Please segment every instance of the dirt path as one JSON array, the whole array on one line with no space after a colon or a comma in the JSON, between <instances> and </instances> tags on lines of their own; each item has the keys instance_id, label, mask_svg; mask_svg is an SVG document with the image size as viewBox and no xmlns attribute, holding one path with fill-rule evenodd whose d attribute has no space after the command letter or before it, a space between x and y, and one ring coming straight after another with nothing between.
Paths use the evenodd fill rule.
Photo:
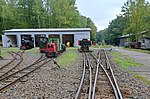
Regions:
<instances>
[{"instance_id":1,"label":"dirt path","mask_svg":"<svg viewBox=\"0 0 150 99\"><path fill-rule=\"evenodd\" d=\"M134 67L130 66L129 69L132 70L132 71L137 73L149 79L150 79L150 54L149 54L138 52L133 51L125 50L121 48L115 48L115 50L119 52L132 58L136 61L144 65L142 66Z\"/></svg>"}]
</instances>

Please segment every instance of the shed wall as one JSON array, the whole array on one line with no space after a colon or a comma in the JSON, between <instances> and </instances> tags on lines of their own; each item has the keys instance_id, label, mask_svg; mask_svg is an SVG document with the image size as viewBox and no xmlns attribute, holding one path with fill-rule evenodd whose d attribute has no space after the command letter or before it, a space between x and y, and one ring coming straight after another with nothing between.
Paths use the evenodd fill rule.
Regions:
<instances>
[{"instance_id":1,"label":"shed wall","mask_svg":"<svg viewBox=\"0 0 150 99\"><path fill-rule=\"evenodd\" d=\"M34 44L35 42L35 35L41 35L45 34L47 38L48 37L52 34L57 35L57 34L60 35L61 42L62 44L62 35L65 34L74 34L74 46L76 46L77 48L78 44L78 40L82 40L80 39L85 38L90 39L90 31L80 31L82 32L76 31L78 32L72 31L74 32L68 31L69 32L65 31L58 31L60 32L52 31L53 32L49 31L42 31L44 32L39 31L35 32L34 30L34 32L28 31L30 32L25 31L15 32L11 32L13 31L9 32L7 30L6 34L4 31L5 36L4 34L3 41L3 47L7 47L6 44L7 46L6 42L7 44L5 37L6 39L7 35L13 35L11 34L16 35L17 41L17 47L20 47L21 45L21 35L32 35L30 36L34 37Z\"/></svg>"},{"instance_id":2,"label":"shed wall","mask_svg":"<svg viewBox=\"0 0 150 99\"><path fill-rule=\"evenodd\" d=\"M2 43L3 47L6 47L6 36L4 35L2 35Z\"/></svg>"}]
</instances>

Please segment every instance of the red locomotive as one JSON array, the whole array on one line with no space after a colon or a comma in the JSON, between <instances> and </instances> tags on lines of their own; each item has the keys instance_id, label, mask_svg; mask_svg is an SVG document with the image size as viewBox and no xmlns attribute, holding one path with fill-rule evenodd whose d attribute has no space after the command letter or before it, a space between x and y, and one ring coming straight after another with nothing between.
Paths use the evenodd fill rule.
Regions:
<instances>
[{"instance_id":1,"label":"red locomotive","mask_svg":"<svg viewBox=\"0 0 150 99\"><path fill-rule=\"evenodd\" d=\"M55 57L59 56L57 55L65 51L66 50L66 46L65 45L60 43L60 39L58 38L53 38L49 39L46 37L39 37L40 41L39 39L39 48L40 52L44 52L46 56L50 58Z\"/></svg>"},{"instance_id":2,"label":"red locomotive","mask_svg":"<svg viewBox=\"0 0 150 99\"><path fill-rule=\"evenodd\" d=\"M49 57L57 57L58 55L58 48L57 43L47 43L46 50L46 56Z\"/></svg>"}]
</instances>

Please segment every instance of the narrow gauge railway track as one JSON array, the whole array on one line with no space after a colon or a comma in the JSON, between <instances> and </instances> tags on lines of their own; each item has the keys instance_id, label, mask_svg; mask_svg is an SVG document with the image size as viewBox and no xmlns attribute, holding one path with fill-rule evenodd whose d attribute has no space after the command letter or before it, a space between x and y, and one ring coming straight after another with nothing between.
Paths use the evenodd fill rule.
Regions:
<instances>
[{"instance_id":1,"label":"narrow gauge railway track","mask_svg":"<svg viewBox=\"0 0 150 99\"><path fill-rule=\"evenodd\" d=\"M118 99L123 99L123 96L122 95L119 87L116 79L114 75L114 73L110 63L109 59L107 55L107 50L106 52L103 48L102 53L101 57L102 56L105 57L100 59L103 60L101 59L105 59L105 61L103 65L103 66L109 75L111 79L110 84L111 82L113 86L112 86L115 93L115 98L118 97Z\"/></svg>"},{"instance_id":2,"label":"narrow gauge railway track","mask_svg":"<svg viewBox=\"0 0 150 99\"><path fill-rule=\"evenodd\" d=\"M14 61L16 60L16 53L15 56L13 52L7 52L12 56L9 56L13 58L14 59L10 59L12 60L6 64L5 65L0 67L0 70L4 68L10 64Z\"/></svg>"},{"instance_id":3,"label":"narrow gauge railway track","mask_svg":"<svg viewBox=\"0 0 150 99\"><path fill-rule=\"evenodd\" d=\"M13 58L10 62L5 65L1 67L0 68L0 78L2 78L6 76L10 73L15 69L22 63L23 59L22 54L23 56L24 51L20 52L15 52L11 51L13 52L7 52L10 53L13 57Z\"/></svg>"},{"instance_id":4,"label":"narrow gauge railway track","mask_svg":"<svg viewBox=\"0 0 150 99\"><path fill-rule=\"evenodd\" d=\"M116 79L115 79L113 71L108 58L107 55L106 51L105 50L101 50L99 53L98 57L99 56L100 57L96 58L93 54L92 56L96 59L97 59L97 62L99 65L100 66L96 65L101 68L101 71L100 69L98 73L97 80L95 76L95 80L96 79L94 83L93 94L92 99L97 98L106 98L110 99L108 98L113 99L123 99L122 95L118 86Z\"/></svg>"},{"instance_id":5,"label":"narrow gauge railway track","mask_svg":"<svg viewBox=\"0 0 150 99\"><path fill-rule=\"evenodd\" d=\"M42 58L43 56L42 54L41 57L36 61L30 65L26 67L11 74L6 76L6 77L0 79L0 93L4 92L6 89L10 87L16 83L21 80L23 80L23 78L34 72L34 71L38 69L53 59Z\"/></svg>"},{"instance_id":6,"label":"narrow gauge railway track","mask_svg":"<svg viewBox=\"0 0 150 99\"><path fill-rule=\"evenodd\" d=\"M0 70L4 68L8 65L12 63L14 61L15 61L16 58L15 57L13 53L9 52L8 52L11 56L10 57L14 58L9 60L12 60L3 66L0 66ZM3 60L5 60L4 58Z\"/></svg>"},{"instance_id":7,"label":"narrow gauge railway track","mask_svg":"<svg viewBox=\"0 0 150 99\"><path fill-rule=\"evenodd\" d=\"M106 50L102 50L98 52L98 57L91 53L84 55L84 59L83 64L84 66L82 78L76 95L75 98L76 99L109 99L123 99L122 95L119 89L117 82L115 78L110 64L107 55L108 54L104 51ZM88 77L86 77L86 72L88 72ZM85 84L85 80L86 82L86 87Z\"/></svg>"},{"instance_id":8,"label":"narrow gauge railway track","mask_svg":"<svg viewBox=\"0 0 150 99\"><path fill-rule=\"evenodd\" d=\"M84 53L83 56L83 72L81 81L76 95L75 98L76 99L88 99L86 98L91 99L92 93L92 84L93 80L92 71L93 67L94 67L92 63L93 60L90 60L89 55L91 54L87 53Z\"/></svg>"},{"instance_id":9,"label":"narrow gauge railway track","mask_svg":"<svg viewBox=\"0 0 150 99\"><path fill-rule=\"evenodd\" d=\"M83 72L81 80L77 93L75 97L75 99L79 99L80 98L82 94L81 95L82 92L80 91L83 91L83 84L85 83L84 79L85 81L86 68L86 61L87 63L86 58L84 53L83 55ZM88 89L88 86L87 87Z\"/></svg>"}]
</instances>

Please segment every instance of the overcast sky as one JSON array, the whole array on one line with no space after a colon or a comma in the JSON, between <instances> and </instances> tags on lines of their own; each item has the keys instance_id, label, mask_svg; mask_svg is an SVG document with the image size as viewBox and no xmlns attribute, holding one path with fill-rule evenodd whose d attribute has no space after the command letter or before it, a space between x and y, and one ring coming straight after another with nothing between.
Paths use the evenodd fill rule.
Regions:
<instances>
[{"instance_id":1,"label":"overcast sky","mask_svg":"<svg viewBox=\"0 0 150 99\"><path fill-rule=\"evenodd\" d=\"M121 13L121 8L127 0L76 0L76 6L77 6L79 11L81 14L82 15L87 16L85 17L90 17L93 21L97 27L98 31L108 27L110 21L116 18L116 15L120 15L118 14ZM150 0L146 0L149 1L150 1Z\"/></svg>"}]
</instances>

